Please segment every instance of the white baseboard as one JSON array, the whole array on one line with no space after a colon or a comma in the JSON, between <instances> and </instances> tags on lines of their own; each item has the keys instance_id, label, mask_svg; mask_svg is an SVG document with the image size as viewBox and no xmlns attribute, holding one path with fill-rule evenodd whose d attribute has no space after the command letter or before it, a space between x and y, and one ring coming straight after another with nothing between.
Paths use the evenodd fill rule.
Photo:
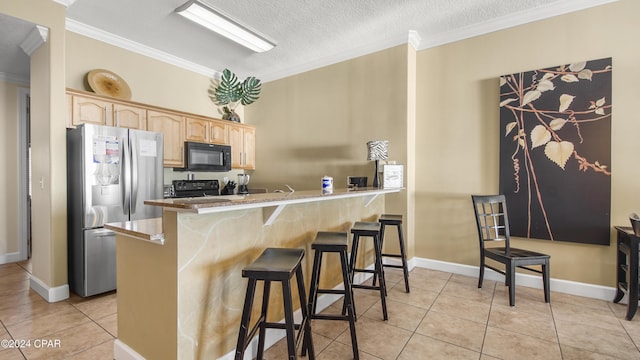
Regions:
<instances>
[{"instance_id":1,"label":"white baseboard","mask_svg":"<svg viewBox=\"0 0 640 360\"><path fill-rule=\"evenodd\" d=\"M18 262L23 260L20 255L22 255L18 252L12 252L14 253L0 254L0 265L2 264L13 263Z\"/></svg>"},{"instance_id":2,"label":"white baseboard","mask_svg":"<svg viewBox=\"0 0 640 360\"><path fill-rule=\"evenodd\" d=\"M616 293L616 289L611 287L551 278L550 285L552 291L608 301L612 301ZM414 262L416 267L442 271L477 278L479 274L479 267L422 258L414 258L410 260ZM522 286L534 288L542 288L543 286L540 276L520 273L516 273L516 282L518 286ZM484 278L488 280L504 281L503 275L490 269L486 268Z\"/></svg>"},{"instance_id":3,"label":"white baseboard","mask_svg":"<svg viewBox=\"0 0 640 360\"><path fill-rule=\"evenodd\" d=\"M52 288L45 284L44 282L33 275L30 275L30 288L37 293L47 301L51 303L61 301L69 298L69 288L68 284Z\"/></svg>"},{"instance_id":4,"label":"white baseboard","mask_svg":"<svg viewBox=\"0 0 640 360\"><path fill-rule=\"evenodd\" d=\"M145 358L132 349L123 342L118 339L114 340L114 360L145 360Z\"/></svg>"}]
</instances>

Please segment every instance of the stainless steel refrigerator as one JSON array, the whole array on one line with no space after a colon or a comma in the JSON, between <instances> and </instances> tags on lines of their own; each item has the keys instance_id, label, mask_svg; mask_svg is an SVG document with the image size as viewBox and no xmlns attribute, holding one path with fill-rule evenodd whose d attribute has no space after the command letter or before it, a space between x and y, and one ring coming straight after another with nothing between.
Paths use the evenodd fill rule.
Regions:
<instances>
[{"instance_id":1,"label":"stainless steel refrigerator","mask_svg":"<svg viewBox=\"0 0 640 360\"><path fill-rule=\"evenodd\" d=\"M116 289L116 266L115 233L102 227L106 223L161 217L161 208L143 204L145 200L163 198L163 134L122 128L85 124L67 131L68 263L70 290L81 296L91 296Z\"/></svg>"}]
</instances>

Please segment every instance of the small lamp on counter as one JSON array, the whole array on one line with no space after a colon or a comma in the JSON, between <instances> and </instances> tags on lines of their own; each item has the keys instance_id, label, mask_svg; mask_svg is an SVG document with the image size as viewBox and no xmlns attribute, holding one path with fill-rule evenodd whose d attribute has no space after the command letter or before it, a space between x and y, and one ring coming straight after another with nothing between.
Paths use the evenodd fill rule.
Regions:
<instances>
[{"instance_id":1,"label":"small lamp on counter","mask_svg":"<svg viewBox=\"0 0 640 360\"><path fill-rule=\"evenodd\" d=\"M375 140L367 142L368 152L367 160L375 160L375 172L373 180L373 187L378 188L380 187L379 174L379 160L386 160L388 157L388 140Z\"/></svg>"}]
</instances>

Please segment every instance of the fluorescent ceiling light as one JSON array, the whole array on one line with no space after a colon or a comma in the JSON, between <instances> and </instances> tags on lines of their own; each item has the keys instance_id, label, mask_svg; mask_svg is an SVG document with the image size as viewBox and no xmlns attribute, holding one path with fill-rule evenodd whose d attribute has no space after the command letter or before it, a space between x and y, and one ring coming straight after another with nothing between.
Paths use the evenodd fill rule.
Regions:
<instances>
[{"instance_id":1,"label":"fluorescent ceiling light","mask_svg":"<svg viewBox=\"0 0 640 360\"><path fill-rule=\"evenodd\" d=\"M275 44L233 20L210 7L196 0L191 0L176 9L175 11L186 18L203 26L240 44L256 52L264 52L273 48Z\"/></svg>"}]
</instances>

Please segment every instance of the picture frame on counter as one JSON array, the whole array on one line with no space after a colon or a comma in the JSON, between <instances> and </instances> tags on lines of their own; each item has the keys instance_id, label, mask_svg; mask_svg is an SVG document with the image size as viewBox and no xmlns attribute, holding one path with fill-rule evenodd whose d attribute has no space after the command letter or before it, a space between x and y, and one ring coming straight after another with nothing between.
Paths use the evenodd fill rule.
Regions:
<instances>
[{"instance_id":1,"label":"picture frame on counter","mask_svg":"<svg viewBox=\"0 0 640 360\"><path fill-rule=\"evenodd\" d=\"M403 178L404 166L395 164L387 164L383 166L383 188L389 189L396 188L403 188Z\"/></svg>"}]
</instances>

